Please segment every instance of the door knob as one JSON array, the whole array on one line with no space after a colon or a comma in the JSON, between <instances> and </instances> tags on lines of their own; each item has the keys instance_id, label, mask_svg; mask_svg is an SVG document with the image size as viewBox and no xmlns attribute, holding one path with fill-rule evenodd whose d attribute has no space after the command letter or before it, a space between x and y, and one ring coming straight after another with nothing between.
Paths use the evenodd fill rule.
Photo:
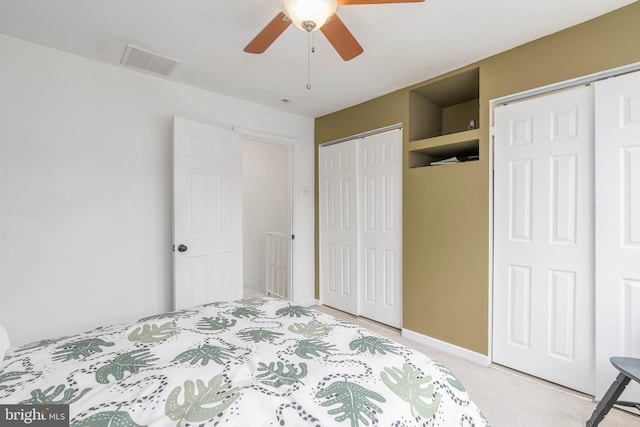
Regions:
<instances>
[{"instance_id":1,"label":"door knob","mask_svg":"<svg viewBox=\"0 0 640 427\"><path fill-rule=\"evenodd\" d=\"M186 245L182 244L181 243L178 247L178 251L181 252L185 252L189 249L188 248Z\"/></svg>"}]
</instances>

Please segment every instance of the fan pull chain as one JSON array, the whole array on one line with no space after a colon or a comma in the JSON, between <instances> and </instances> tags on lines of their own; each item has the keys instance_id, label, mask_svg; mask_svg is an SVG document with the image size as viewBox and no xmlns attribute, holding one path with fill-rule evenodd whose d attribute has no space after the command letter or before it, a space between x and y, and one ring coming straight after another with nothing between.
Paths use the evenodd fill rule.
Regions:
<instances>
[{"instance_id":1,"label":"fan pull chain","mask_svg":"<svg viewBox=\"0 0 640 427\"><path fill-rule=\"evenodd\" d=\"M307 79L306 88L310 91L312 87L311 82L311 54L315 52L314 40L313 36L313 32L310 31L308 34L309 34L308 39L308 54L307 75Z\"/></svg>"}]
</instances>

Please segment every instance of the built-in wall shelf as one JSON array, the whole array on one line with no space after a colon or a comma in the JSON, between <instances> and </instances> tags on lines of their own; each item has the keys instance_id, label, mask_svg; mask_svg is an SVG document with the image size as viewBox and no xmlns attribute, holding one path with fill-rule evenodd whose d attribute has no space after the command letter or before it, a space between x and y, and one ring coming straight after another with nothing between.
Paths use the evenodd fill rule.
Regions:
<instances>
[{"instance_id":1,"label":"built-in wall shelf","mask_svg":"<svg viewBox=\"0 0 640 427\"><path fill-rule=\"evenodd\" d=\"M422 139L423 140L410 141L409 146L409 151L424 150L429 150L433 152L446 151L446 146L448 145L466 141L479 140L480 130L475 128L474 130L469 130L462 132L435 137Z\"/></svg>"},{"instance_id":2,"label":"built-in wall shelf","mask_svg":"<svg viewBox=\"0 0 640 427\"><path fill-rule=\"evenodd\" d=\"M428 138L423 140L410 142L409 155L409 167L413 168L479 160L479 130L476 129L452 135L445 135L440 137Z\"/></svg>"},{"instance_id":3,"label":"built-in wall shelf","mask_svg":"<svg viewBox=\"0 0 640 427\"><path fill-rule=\"evenodd\" d=\"M410 91L409 141L415 141L438 136L458 133L478 128L479 124L479 69L476 68L417 87Z\"/></svg>"},{"instance_id":4,"label":"built-in wall shelf","mask_svg":"<svg viewBox=\"0 0 640 427\"><path fill-rule=\"evenodd\" d=\"M410 116L409 121L409 168L415 168L479 160L479 68L475 68L413 88L410 92L409 105Z\"/></svg>"}]
</instances>

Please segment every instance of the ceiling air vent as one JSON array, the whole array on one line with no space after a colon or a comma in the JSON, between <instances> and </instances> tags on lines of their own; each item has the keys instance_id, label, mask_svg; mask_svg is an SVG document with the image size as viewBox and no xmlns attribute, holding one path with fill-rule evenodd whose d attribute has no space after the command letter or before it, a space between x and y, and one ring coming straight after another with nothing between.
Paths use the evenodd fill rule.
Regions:
<instances>
[{"instance_id":1,"label":"ceiling air vent","mask_svg":"<svg viewBox=\"0 0 640 427\"><path fill-rule=\"evenodd\" d=\"M163 56L128 44L120 61L123 65L137 69L164 76L168 76L172 73L179 63L178 60Z\"/></svg>"}]
</instances>

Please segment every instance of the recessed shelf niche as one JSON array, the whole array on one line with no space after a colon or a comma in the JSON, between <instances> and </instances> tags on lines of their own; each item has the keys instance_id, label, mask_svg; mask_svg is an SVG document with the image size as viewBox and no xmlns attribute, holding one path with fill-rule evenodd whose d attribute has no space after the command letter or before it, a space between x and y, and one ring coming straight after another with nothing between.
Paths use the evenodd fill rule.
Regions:
<instances>
[{"instance_id":1,"label":"recessed shelf niche","mask_svg":"<svg viewBox=\"0 0 640 427\"><path fill-rule=\"evenodd\" d=\"M479 69L475 68L410 90L410 113L409 140L414 141L456 133L478 128L479 118Z\"/></svg>"},{"instance_id":2,"label":"recessed shelf niche","mask_svg":"<svg viewBox=\"0 0 640 427\"><path fill-rule=\"evenodd\" d=\"M447 135L411 142L414 146L409 152L409 168L416 168L430 166L461 163L472 161L479 160L479 130L476 129L452 135Z\"/></svg>"}]
</instances>

